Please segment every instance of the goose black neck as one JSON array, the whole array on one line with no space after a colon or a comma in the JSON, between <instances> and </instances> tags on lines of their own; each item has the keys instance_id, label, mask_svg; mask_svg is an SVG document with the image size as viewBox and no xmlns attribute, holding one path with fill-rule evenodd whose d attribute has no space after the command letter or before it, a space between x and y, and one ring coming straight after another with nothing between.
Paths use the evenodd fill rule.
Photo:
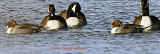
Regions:
<instances>
[{"instance_id":1,"label":"goose black neck","mask_svg":"<svg viewBox=\"0 0 160 54\"><path fill-rule=\"evenodd\" d=\"M149 8L142 8L142 15L145 16L150 16L149 13Z\"/></svg>"},{"instance_id":2,"label":"goose black neck","mask_svg":"<svg viewBox=\"0 0 160 54\"><path fill-rule=\"evenodd\" d=\"M55 16L55 14L53 13L49 13L50 16Z\"/></svg>"},{"instance_id":3,"label":"goose black neck","mask_svg":"<svg viewBox=\"0 0 160 54\"><path fill-rule=\"evenodd\" d=\"M142 11L142 15L145 16L149 16L149 4L148 0L141 0Z\"/></svg>"},{"instance_id":4,"label":"goose black neck","mask_svg":"<svg viewBox=\"0 0 160 54\"><path fill-rule=\"evenodd\" d=\"M58 20L58 19L54 14L53 17L50 13L49 18L49 20Z\"/></svg>"},{"instance_id":5,"label":"goose black neck","mask_svg":"<svg viewBox=\"0 0 160 54\"><path fill-rule=\"evenodd\" d=\"M77 14L72 11L72 10L68 10L67 14L67 18L72 17L78 17L75 15Z\"/></svg>"}]
</instances>

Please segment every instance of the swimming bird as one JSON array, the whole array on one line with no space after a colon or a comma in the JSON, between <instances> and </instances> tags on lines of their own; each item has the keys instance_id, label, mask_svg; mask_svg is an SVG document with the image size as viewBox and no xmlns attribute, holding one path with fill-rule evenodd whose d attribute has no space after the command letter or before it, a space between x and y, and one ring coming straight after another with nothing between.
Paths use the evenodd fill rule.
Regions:
<instances>
[{"instance_id":1,"label":"swimming bird","mask_svg":"<svg viewBox=\"0 0 160 54\"><path fill-rule=\"evenodd\" d=\"M78 2L75 2L71 3L68 9L68 10L61 11L60 16L61 16L66 20L68 27L80 27L86 25L87 25L87 21L85 16L81 11L81 7L79 3Z\"/></svg>"},{"instance_id":2,"label":"swimming bird","mask_svg":"<svg viewBox=\"0 0 160 54\"><path fill-rule=\"evenodd\" d=\"M17 24L17 22L13 20L10 20L7 25L8 29L6 33L11 34L21 34L34 33L40 32L42 29L42 27L40 26L35 25L31 24Z\"/></svg>"},{"instance_id":3,"label":"swimming bird","mask_svg":"<svg viewBox=\"0 0 160 54\"><path fill-rule=\"evenodd\" d=\"M145 28L144 29L141 25L131 24L123 24L122 26L122 22L118 21L120 20L115 20L112 24L113 27L111 31L112 34L119 34L132 33L142 33Z\"/></svg>"},{"instance_id":4,"label":"swimming bird","mask_svg":"<svg viewBox=\"0 0 160 54\"><path fill-rule=\"evenodd\" d=\"M44 27L42 28L46 28L48 30L56 30L62 28L67 28L68 27L66 22L64 18L60 16L56 15L55 14L55 8L53 4L50 4L49 6L48 13L49 11L49 15L44 18L40 24L42 26Z\"/></svg>"},{"instance_id":5,"label":"swimming bird","mask_svg":"<svg viewBox=\"0 0 160 54\"><path fill-rule=\"evenodd\" d=\"M150 16L149 11L149 4L148 0L141 0L142 12L142 16L135 17L134 23L132 24L142 25L144 27L149 27L144 30L146 32L152 32L150 31L160 29L160 22L158 18L154 16Z\"/></svg>"}]
</instances>

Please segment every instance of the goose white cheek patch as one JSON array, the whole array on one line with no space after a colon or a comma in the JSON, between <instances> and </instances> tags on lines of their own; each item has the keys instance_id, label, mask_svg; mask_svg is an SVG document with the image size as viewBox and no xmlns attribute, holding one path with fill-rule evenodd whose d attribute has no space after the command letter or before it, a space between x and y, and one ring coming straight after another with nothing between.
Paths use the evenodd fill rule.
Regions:
<instances>
[{"instance_id":1,"label":"goose white cheek patch","mask_svg":"<svg viewBox=\"0 0 160 54\"><path fill-rule=\"evenodd\" d=\"M145 8L149 7L149 4L148 1L145 7Z\"/></svg>"},{"instance_id":2,"label":"goose white cheek patch","mask_svg":"<svg viewBox=\"0 0 160 54\"><path fill-rule=\"evenodd\" d=\"M73 11L75 12L76 5L75 4L72 8Z\"/></svg>"},{"instance_id":3,"label":"goose white cheek patch","mask_svg":"<svg viewBox=\"0 0 160 54\"><path fill-rule=\"evenodd\" d=\"M147 3L145 7L145 8L149 7L149 2L147 0ZM139 6L143 7L141 3L140 1L140 3L141 5Z\"/></svg>"},{"instance_id":4,"label":"goose white cheek patch","mask_svg":"<svg viewBox=\"0 0 160 54\"><path fill-rule=\"evenodd\" d=\"M49 7L48 9L48 13L51 13L49 11Z\"/></svg>"}]
</instances>

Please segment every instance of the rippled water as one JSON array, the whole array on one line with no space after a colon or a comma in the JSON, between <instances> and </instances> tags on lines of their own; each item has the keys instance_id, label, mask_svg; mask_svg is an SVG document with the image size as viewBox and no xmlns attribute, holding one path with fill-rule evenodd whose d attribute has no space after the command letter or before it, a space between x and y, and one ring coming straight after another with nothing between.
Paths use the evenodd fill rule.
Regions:
<instances>
[{"instance_id":1,"label":"rippled water","mask_svg":"<svg viewBox=\"0 0 160 54\"><path fill-rule=\"evenodd\" d=\"M23 34L9 35L5 33L7 29L6 27L6 23L10 20L15 20L20 24L26 23L35 24L39 25L43 18L47 15L48 15L47 9L49 4L54 4L56 9L56 15L58 15L62 10L67 9L70 3L75 2L74 0L64 1L66 0L52 0L54 1L48 0L0 0L0 28L0 54L151 54L155 53L159 54L160 52L160 30L154 31L148 34L144 33L143 33L121 34L117 35L110 34L111 27L111 23L115 20L120 20L125 24L129 23L131 24L134 20L134 16L138 16L142 14L141 13L140 0L137 1L133 0L83 0L75 1L80 3L82 8L82 12L86 15L88 23L88 25L78 29L71 28L66 30L51 31L47 31L45 30L39 33L31 34ZM160 3L156 0L149 0L150 4L150 14L160 18ZM59 49L51 49L54 47L72 47L70 48L76 47L87 48L84 50L77 50L73 49L71 50L63 49L57 50Z\"/></svg>"}]
</instances>

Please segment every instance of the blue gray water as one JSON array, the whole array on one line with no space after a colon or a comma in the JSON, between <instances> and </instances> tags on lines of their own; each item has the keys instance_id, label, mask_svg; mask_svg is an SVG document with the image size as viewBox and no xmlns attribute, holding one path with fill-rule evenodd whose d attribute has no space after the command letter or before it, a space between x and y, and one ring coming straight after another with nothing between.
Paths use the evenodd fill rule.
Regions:
<instances>
[{"instance_id":1,"label":"blue gray water","mask_svg":"<svg viewBox=\"0 0 160 54\"><path fill-rule=\"evenodd\" d=\"M160 54L160 30L154 31L150 33L142 33L122 34L116 35L110 34L111 27L111 23L115 20L119 20L123 22L123 24L130 24L134 21L134 17L137 16L141 15L141 11L140 0L86 0L67 0L69 1L63 0L0 0L0 50L0 54L156 54L154 53ZM31 34L23 34L9 35L5 33L7 29L6 24L9 20L13 20L17 21L17 23L21 24L26 23L35 24L39 25L43 18L47 15L48 15L47 9L49 4L54 4L56 9L56 15L57 15L63 10L67 9L70 3L72 3L73 2L78 2L80 3L82 8L82 12L86 15L88 23L89 24L85 26L78 29L72 28L65 30L51 31L47 31L45 30L39 33ZM159 0L149 0L150 4L150 14L160 18L160 4ZM63 49L57 50L59 49L51 49L54 47L69 47L71 48L76 47L87 48L84 50L77 50L73 49L71 50Z\"/></svg>"}]
</instances>

